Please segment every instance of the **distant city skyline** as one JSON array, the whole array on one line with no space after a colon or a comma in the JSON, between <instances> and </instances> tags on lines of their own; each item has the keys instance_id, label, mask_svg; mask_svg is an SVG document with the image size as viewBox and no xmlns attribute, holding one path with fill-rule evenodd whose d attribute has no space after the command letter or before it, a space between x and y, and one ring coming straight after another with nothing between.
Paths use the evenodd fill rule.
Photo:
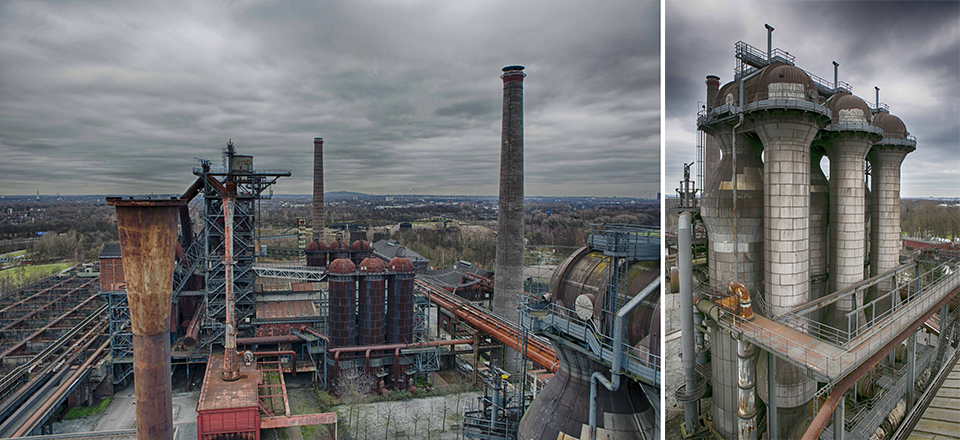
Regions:
<instances>
[{"instance_id":1,"label":"distant city skyline","mask_svg":"<svg viewBox=\"0 0 960 440\"><path fill-rule=\"evenodd\" d=\"M673 194L683 176L683 163L695 161L697 103L706 100L705 75L718 75L722 85L732 80L735 66L734 45L740 40L766 51L767 33L764 24L773 25L772 46L796 56L796 65L830 81L833 77L833 60L839 63L839 80L851 84L854 93L873 106L875 99L874 85L880 87L880 101L889 105L891 114L901 117L911 135L917 136L917 150L907 155L902 167L901 197L960 197L960 2L764 2L756 1L716 2L667 0L665 6L665 124L663 130L665 141L665 192ZM829 175L828 159L823 160L822 169Z\"/></svg>"},{"instance_id":2,"label":"distant city skyline","mask_svg":"<svg viewBox=\"0 0 960 440\"><path fill-rule=\"evenodd\" d=\"M501 67L513 64L525 64L525 161L527 194L647 196L659 191L660 149L659 2L629 0L592 4L570 1L509 1L437 2L229 2L77 3L17 1L0 3L0 168L0 193L116 194L182 191L193 181L194 156L220 163L220 152L231 137L239 153L254 155L255 168L292 170L294 176L278 181L276 192L309 193L312 183L313 137L325 137L325 182L328 189L397 194L409 188L428 194L497 194L502 96Z\"/></svg>"}]
</instances>

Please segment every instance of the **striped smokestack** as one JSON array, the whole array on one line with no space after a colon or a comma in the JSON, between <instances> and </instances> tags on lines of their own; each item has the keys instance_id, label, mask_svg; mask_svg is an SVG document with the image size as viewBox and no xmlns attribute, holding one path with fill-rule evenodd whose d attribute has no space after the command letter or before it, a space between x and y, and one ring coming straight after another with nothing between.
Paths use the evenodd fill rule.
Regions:
<instances>
[{"instance_id":1,"label":"striped smokestack","mask_svg":"<svg viewBox=\"0 0 960 440\"><path fill-rule=\"evenodd\" d=\"M323 241L324 221L324 193L323 170L323 138L318 137L314 139L314 172L313 205L312 217L313 225L313 240L318 241Z\"/></svg>"},{"instance_id":2,"label":"striped smokestack","mask_svg":"<svg viewBox=\"0 0 960 440\"><path fill-rule=\"evenodd\" d=\"M498 226L495 277L494 312L514 322L518 322L517 298L522 292L523 280L522 276L523 256L523 201L524 197L523 148L523 91L524 67L516 65L503 67L503 101ZM515 351L506 348L499 365L511 372L518 371Z\"/></svg>"}]
</instances>

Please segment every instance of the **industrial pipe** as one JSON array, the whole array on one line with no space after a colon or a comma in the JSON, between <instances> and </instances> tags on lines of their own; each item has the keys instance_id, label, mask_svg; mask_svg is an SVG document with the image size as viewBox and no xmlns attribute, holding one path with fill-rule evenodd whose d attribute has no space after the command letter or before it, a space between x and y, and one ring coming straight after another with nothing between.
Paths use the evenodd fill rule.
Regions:
<instances>
[{"instance_id":1,"label":"industrial pipe","mask_svg":"<svg viewBox=\"0 0 960 440\"><path fill-rule=\"evenodd\" d=\"M601 383L605 388L612 392L618 391L620 384L620 372L623 354L624 323L626 315L646 298L653 291L660 288L661 277L658 277L648 285L617 312L615 316L613 332L613 358L611 370L611 379L607 379L602 373L595 371L591 376L591 388L589 412L589 440L596 440L597 419L597 382Z\"/></svg>"},{"instance_id":2,"label":"industrial pipe","mask_svg":"<svg viewBox=\"0 0 960 440\"><path fill-rule=\"evenodd\" d=\"M768 30L767 53L767 62L770 63L772 56L772 33L774 30L774 28L768 24L765 24L765 28Z\"/></svg>"},{"instance_id":3,"label":"industrial pipe","mask_svg":"<svg viewBox=\"0 0 960 440\"><path fill-rule=\"evenodd\" d=\"M691 230L692 212L684 211L679 214L678 237L679 241L678 248L679 281L681 316L682 360L685 384L685 389L689 391L693 390L695 386L695 366L696 362L695 337L693 327L693 322L692 267ZM688 432L696 432L699 416L698 403L694 401L684 403L685 424Z\"/></svg>"},{"instance_id":4,"label":"industrial pipe","mask_svg":"<svg viewBox=\"0 0 960 440\"><path fill-rule=\"evenodd\" d=\"M256 337L236 338L236 346L244 346L264 344L273 344L293 342L303 341L303 339L294 335L283 335L279 336L270 336Z\"/></svg>"},{"instance_id":5,"label":"industrial pipe","mask_svg":"<svg viewBox=\"0 0 960 440\"><path fill-rule=\"evenodd\" d=\"M838 82L838 68L839 64L835 61L833 61L834 71L834 83L833 92L835 93L837 92Z\"/></svg>"},{"instance_id":6,"label":"industrial pipe","mask_svg":"<svg viewBox=\"0 0 960 440\"><path fill-rule=\"evenodd\" d=\"M173 434L169 327L177 230L176 226L179 207L185 205L186 201L174 198L162 200L107 198L108 205L115 206L133 338L133 356L137 438L147 440L172 440Z\"/></svg>"},{"instance_id":7,"label":"industrial pipe","mask_svg":"<svg viewBox=\"0 0 960 440\"><path fill-rule=\"evenodd\" d=\"M441 307L451 311L461 319L514 349L520 351L522 347L518 339L498 328L489 324L464 310L453 302L445 300L435 288L430 300ZM555 373L559 370L559 364L554 353L552 357L537 351L531 352L528 345L525 356ZM434 289L431 287L422 283L419 285L429 288Z\"/></svg>"},{"instance_id":8,"label":"industrial pipe","mask_svg":"<svg viewBox=\"0 0 960 440\"><path fill-rule=\"evenodd\" d=\"M839 382L834 388L803 435L802 440L815 440L819 438L820 434L830 420L831 414L841 401L843 394L862 376L868 372L888 354L894 350L908 337L912 334L942 307L950 302L953 297L960 293L960 287L953 290L905 329Z\"/></svg>"},{"instance_id":9,"label":"industrial pipe","mask_svg":"<svg viewBox=\"0 0 960 440\"><path fill-rule=\"evenodd\" d=\"M225 278L225 302L226 314L223 370L220 377L225 381L234 381L240 378L236 346L236 338L235 297L233 285L234 277L234 258L233 254L234 242L233 232L234 206L236 199L236 185L232 180L228 180L225 185L225 190L222 200L224 219L224 256Z\"/></svg>"},{"instance_id":10,"label":"industrial pipe","mask_svg":"<svg viewBox=\"0 0 960 440\"><path fill-rule=\"evenodd\" d=\"M745 91L745 81L761 73L763 69L759 69L745 77L741 77L739 84L739 99L737 112L739 116L737 124L731 129L732 149L732 161L731 165L732 171L731 177L732 187L732 212L734 219L733 229L734 243L733 249L734 261L734 281L739 283L739 239L738 235L739 219L737 206L738 196L737 191L739 184L737 176L737 136L736 131L744 124L744 115L743 110L746 102ZM768 60L770 49L770 33L774 29L766 23L765 25L768 30Z\"/></svg>"},{"instance_id":11,"label":"industrial pipe","mask_svg":"<svg viewBox=\"0 0 960 440\"><path fill-rule=\"evenodd\" d=\"M195 345L199 334L201 318L203 314L203 308L205 300L201 300L195 309L194 314L189 323L183 343L186 347L191 347Z\"/></svg>"},{"instance_id":12,"label":"industrial pipe","mask_svg":"<svg viewBox=\"0 0 960 440\"><path fill-rule=\"evenodd\" d=\"M738 390L739 440L757 440L757 435L756 416L757 416L755 387L756 383L756 369L752 359L756 353L754 345L744 339L737 338Z\"/></svg>"}]
</instances>

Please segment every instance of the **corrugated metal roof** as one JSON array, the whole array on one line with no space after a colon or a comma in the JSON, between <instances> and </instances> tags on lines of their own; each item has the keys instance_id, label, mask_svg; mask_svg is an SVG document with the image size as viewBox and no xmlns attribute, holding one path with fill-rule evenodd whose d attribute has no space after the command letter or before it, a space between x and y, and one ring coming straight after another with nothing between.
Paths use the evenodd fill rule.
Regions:
<instances>
[{"instance_id":1,"label":"corrugated metal roof","mask_svg":"<svg viewBox=\"0 0 960 440\"><path fill-rule=\"evenodd\" d=\"M278 301L262 302L258 301L257 306L257 318L262 321L266 320L296 318L314 317L318 316L318 311L313 301Z\"/></svg>"}]
</instances>

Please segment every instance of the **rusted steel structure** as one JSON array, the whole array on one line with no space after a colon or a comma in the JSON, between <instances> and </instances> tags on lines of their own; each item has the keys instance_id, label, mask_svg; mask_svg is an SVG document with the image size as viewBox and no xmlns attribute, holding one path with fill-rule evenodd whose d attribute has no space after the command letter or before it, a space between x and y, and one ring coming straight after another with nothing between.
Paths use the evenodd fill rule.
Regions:
<instances>
[{"instance_id":1,"label":"rusted steel structure","mask_svg":"<svg viewBox=\"0 0 960 440\"><path fill-rule=\"evenodd\" d=\"M179 199L115 199L107 199L108 204L116 207L117 219L133 336L134 378L137 420L137 434L139 439L173 439L169 330L175 250L177 238L177 218L180 207L186 203Z\"/></svg>"},{"instance_id":2,"label":"rusted steel structure","mask_svg":"<svg viewBox=\"0 0 960 440\"><path fill-rule=\"evenodd\" d=\"M386 316L385 297L385 267L381 260L374 258L366 258L359 264L359 289L358 293L359 301L359 345L379 345L385 343L386 328L385 323Z\"/></svg>"},{"instance_id":3,"label":"rusted steel structure","mask_svg":"<svg viewBox=\"0 0 960 440\"><path fill-rule=\"evenodd\" d=\"M414 283L415 273L415 267L409 259L401 257L396 257L387 264L387 299L388 303L386 312L387 342L393 344L404 344L413 342Z\"/></svg>"},{"instance_id":4,"label":"rusted steel structure","mask_svg":"<svg viewBox=\"0 0 960 440\"><path fill-rule=\"evenodd\" d=\"M328 280L330 304L329 302L329 312L328 331L332 347L346 347L356 345L356 267L350 260L341 258L333 261L329 267Z\"/></svg>"},{"instance_id":5,"label":"rusted steel structure","mask_svg":"<svg viewBox=\"0 0 960 440\"><path fill-rule=\"evenodd\" d=\"M224 233L224 252L223 256L225 287L225 313L226 317L224 337L224 355L223 370L220 377L224 380L231 381L239 379L239 366L237 362L236 340L237 334L235 313L236 309L236 301L234 291L234 219L234 207L236 200L236 184L228 177L223 195Z\"/></svg>"}]
</instances>

